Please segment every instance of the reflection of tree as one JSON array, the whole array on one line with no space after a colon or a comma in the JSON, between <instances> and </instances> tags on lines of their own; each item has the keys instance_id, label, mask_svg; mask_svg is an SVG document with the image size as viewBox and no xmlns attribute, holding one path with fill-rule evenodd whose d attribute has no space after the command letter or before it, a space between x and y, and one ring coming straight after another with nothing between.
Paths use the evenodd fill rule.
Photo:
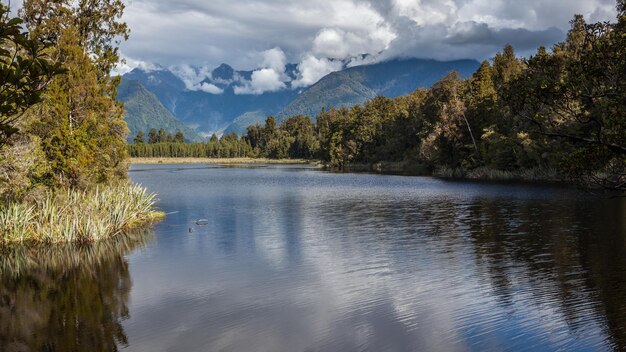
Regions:
<instances>
[{"instance_id":1,"label":"reflection of tree","mask_svg":"<svg viewBox=\"0 0 626 352\"><path fill-rule=\"evenodd\" d=\"M117 351L117 345L127 345L127 340L120 321L128 316L127 302L131 286L128 264L123 256L134 248L145 243L149 235L142 233L128 236L87 246L69 245L36 249L30 248L12 248L3 250L0 266L0 351Z\"/></svg>"},{"instance_id":2,"label":"reflection of tree","mask_svg":"<svg viewBox=\"0 0 626 352\"><path fill-rule=\"evenodd\" d=\"M626 349L626 213L623 202L598 199L592 202L525 202L517 204L511 202L479 201L470 208L470 234L478 267L489 279L494 292L502 302L510 302L512 293L512 281L527 288L533 297L532 302L538 305L558 301L562 315L573 333L600 317L612 342L618 350Z\"/></svg>"}]
</instances>

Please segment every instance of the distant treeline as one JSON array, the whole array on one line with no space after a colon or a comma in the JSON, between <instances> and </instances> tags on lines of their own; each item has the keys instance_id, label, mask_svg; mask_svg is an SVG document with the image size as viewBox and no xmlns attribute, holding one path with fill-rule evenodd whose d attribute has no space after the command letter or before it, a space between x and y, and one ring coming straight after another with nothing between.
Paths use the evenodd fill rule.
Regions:
<instances>
[{"instance_id":1,"label":"distant treeline","mask_svg":"<svg viewBox=\"0 0 626 352\"><path fill-rule=\"evenodd\" d=\"M135 144L140 144L147 143L151 144L160 143L185 143L185 137L183 133L178 131L173 137L171 133L166 133L164 129L162 128L157 131L154 127L149 131L147 139L145 137L143 131L138 131L137 135L134 137L133 142Z\"/></svg>"},{"instance_id":2,"label":"distant treeline","mask_svg":"<svg viewBox=\"0 0 626 352\"><path fill-rule=\"evenodd\" d=\"M218 158L249 157L256 156L250 145L245 138L241 138L236 134L232 134L224 135L220 140L214 134L209 141L205 143L184 143L184 136L179 131L172 141L168 141L167 137L164 139L158 137L158 132L156 138L149 137L147 143L138 138L141 132L139 132L133 143L128 146L129 157L176 157L199 158ZM154 135L150 132L150 136Z\"/></svg>"},{"instance_id":3,"label":"distant treeline","mask_svg":"<svg viewBox=\"0 0 626 352\"><path fill-rule=\"evenodd\" d=\"M215 150L232 150L236 146L240 156L279 158L318 158L335 167L384 162L396 162L419 166L422 170L466 177L471 172L486 173L490 170L513 174L533 170L544 170L554 176L578 180L613 189L626 190L626 4L621 0L618 4L618 22L587 24L581 16L575 16L566 40L556 45L549 51L542 47L530 58L517 58L512 47L507 45L491 62L484 61L471 78L463 80L453 71L429 89L419 89L409 95L393 99L378 97L362 105L321 111L314 124L308 116L291 117L278 124L272 116L262 125L249 126L246 135L240 139L233 136L204 144L193 144L179 148L201 149L200 156L217 156ZM167 156L179 151L161 145L165 154L136 156Z\"/></svg>"}]
</instances>

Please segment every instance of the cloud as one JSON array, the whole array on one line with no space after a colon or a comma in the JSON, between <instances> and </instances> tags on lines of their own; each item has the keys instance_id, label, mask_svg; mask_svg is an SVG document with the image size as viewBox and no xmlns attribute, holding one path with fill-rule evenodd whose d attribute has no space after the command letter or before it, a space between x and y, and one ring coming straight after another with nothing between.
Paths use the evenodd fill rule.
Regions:
<instances>
[{"instance_id":1,"label":"cloud","mask_svg":"<svg viewBox=\"0 0 626 352\"><path fill-rule=\"evenodd\" d=\"M225 91L213 84L204 82L197 87L202 91L208 93L217 95L221 94Z\"/></svg>"},{"instance_id":2,"label":"cloud","mask_svg":"<svg viewBox=\"0 0 626 352\"><path fill-rule=\"evenodd\" d=\"M136 68L139 68L146 72L149 72L161 69L159 65L152 63L140 60L136 60L131 58L125 58L122 62L116 66L112 73L114 75L123 75L131 71Z\"/></svg>"},{"instance_id":3,"label":"cloud","mask_svg":"<svg viewBox=\"0 0 626 352\"><path fill-rule=\"evenodd\" d=\"M270 49L263 52L262 53L263 58L262 67L271 69L277 72L281 73L285 71L285 67L287 63L287 59L285 54L280 48L276 47L277 48Z\"/></svg>"},{"instance_id":4,"label":"cloud","mask_svg":"<svg viewBox=\"0 0 626 352\"><path fill-rule=\"evenodd\" d=\"M246 81L240 86L236 86L234 89L235 94L261 94L267 92L274 92L286 88L285 84L281 79L281 75L276 70L269 68L265 68L253 72L250 81Z\"/></svg>"},{"instance_id":5,"label":"cloud","mask_svg":"<svg viewBox=\"0 0 626 352\"><path fill-rule=\"evenodd\" d=\"M341 61L333 60L326 58L318 58L312 55L308 55L298 66L298 78L291 83L293 88L308 86L315 83L320 79L330 73L341 70L344 64Z\"/></svg>"},{"instance_id":6,"label":"cloud","mask_svg":"<svg viewBox=\"0 0 626 352\"><path fill-rule=\"evenodd\" d=\"M309 84L323 72L332 72L338 65L335 60L344 60L348 66L402 57L432 58L446 60L465 58L488 59L501 49L504 44L511 43L523 56L532 53L538 45L550 46L564 38L574 14L582 14L590 21L615 20L615 0L321 0L304 2L285 0L178 0L124 0L127 6L124 18L131 29L131 39L122 45L122 50L127 57L137 61L160 63L167 66L186 64L204 67L215 67L224 61L237 69L254 70L271 69L280 76L278 81L269 79L275 75L268 72L258 73L256 82L245 82L239 91L252 91L266 83L269 88L283 87L277 81L289 86L282 68L288 62L299 64L300 70L295 87ZM198 89L201 81L194 78L192 88Z\"/></svg>"},{"instance_id":7,"label":"cloud","mask_svg":"<svg viewBox=\"0 0 626 352\"><path fill-rule=\"evenodd\" d=\"M379 27L369 32L361 34L351 32L336 28L334 29L326 28L319 32L313 41L312 53L319 57L324 57L332 59L344 59L370 53L378 53L387 49L389 45L397 35L388 27Z\"/></svg>"},{"instance_id":8,"label":"cloud","mask_svg":"<svg viewBox=\"0 0 626 352\"><path fill-rule=\"evenodd\" d=\"M287 62L287 58L285 54L281 49L276 47L259 53L262 58L261 68L252 72L250 80L240 80L240 84L234 87L235 94L262 94L266 92L275 92L287 88L287 83L292 79L285 73Z\"/></svg>"},{"instance_id":9,"label":"cloud","mask_svg":"<svg viewBox=\"0 0 626 352\"><path fill-rule=\"evenodd\" d=\"M224 90L211 83L205 81L211 79L211 69L207 67L193 67L184 63L183 65L173 66L169 67L170 71L180 78L185 85L186 89L194 91L201 91L212 94L222 94Z\"/></svg>"}]
</instances>

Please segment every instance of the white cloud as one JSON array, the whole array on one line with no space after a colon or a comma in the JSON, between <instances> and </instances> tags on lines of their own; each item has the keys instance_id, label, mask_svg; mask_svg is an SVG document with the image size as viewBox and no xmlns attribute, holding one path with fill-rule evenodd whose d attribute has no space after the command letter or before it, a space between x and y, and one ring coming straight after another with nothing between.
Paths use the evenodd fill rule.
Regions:
<instances>
[{"instance_id":1,"label":"white cloud","mask_svg":"<svg viewBox=\"0 0 626 352\"><path fill-rule=\"evenodd\" d=\"M401 57L413 57L443 59L475 58L480 59L491 58L506 43L511 43L521 55L533 52L537 45L549 46L563 39L573 15L579 13L591 21L615 20L615 0L336 0L297 1L281 0L178 0L123 0L127 5L124 17L132 31L130 40L122 45L122 51L130 57L146 62L156 62L168 65L187 64L206 67L215 67L224 61L237 69L271 69L280 76L280 82L289 83L283 68L287 62L298 63L301 68L296 86L309 84L322 73L332 72L337 66L336 59L347 61L348 66ZM192 79L190 87L197 90L202 80ZM251 81L246 87L254 91ZM280 86L275 80L271 87Z\"/></svg>"},{"instance_id":2,"label":"white cloud","mask_svg":"<svg viewBox=\"0 0 626 352\"><path fill-rule=\"evenodd\" d=\"M224 90L211 83L205 81L211 79L211 68L207 67L194 67L184 64L184 65L173 66L169 69L184 82L186 89L193 91L201 91L212 94L222 94Z\"/></svg>"},{"instance_id":3,"label":"white cloud","mask_svg":"<svg viewBox=\"0 0 626 352\"><path fill-rule=\"evenodd\" d=\"M312 55L308 55L298 66L299 75L297 79L291 83L294 88L308 86L315 83L320 79L330 73L341 70L344 64L340 61L323 58L320 59Z\"/></svg>"},{"instance_id":4,"label":"white cloud","mask_svg":"<svg viewBox=\"0 0 626 352\"><path fill-rule=\"evenodd\" d=\"M287 88L286 85L281 79L281 75L273 69L269 68L265 68L253 72L250 81L246 81L243 85L234 87L235 94L261 94L267 92L272 92Z\"/></svg>"},{"instance_id":5,"label":"white cloud","mask_svg":"<svg viewBox=\"0 0 626 352\"><path fill-rule=\"evenodd\" d=\"M204 82L203 83L199 85L199 90L200 90L207 93L218 95L219 94L221 94L225 91L213 84Z\"/></svg>"},{"instance_id":6,"label":"white cloud","mask_svg":"<svg viewBox=\"0 0 626 352\"><path fill-rule=\"evenodd\" d=\"M112 74L113 76L118 75L123 75L131 71L136 68L140 68L144 71L149 72L161 69L161 67L153 63L148 62L140 60L136 60L131 58L125 57L122 54L123 62L121 62L113 69Z\"/></svg>"},{"instance_id":7,"label":"white cloud","mask_svg":"<svg viewBox=\"0 0 626 352\"><path fill-rule=\"evenodd\" d=\"M364 34L360 34L351 32L347 32L341 29L333 29L325 28L317 35L313 42L313 46L312 50L313 54L319 57L324 57L332 59L344 59L359 56L363 54L376 54L387 49L389 45L397 36L388 26L380 26Z\"/></svg>"},{"instance_id":8,"label":"white cloud","mask_svg":"<svg viewBox=\"0 0 626 352\"><path fill-rule=\"evenodd\" d=\"M253 72L249 81L240 79L240 85L234 87L235 94L262 94L266 92L275 92L287 88L286 83L290 81L289 76L285 73L287 62L287 57L280 47L276 47L259 53L262 58L261 68Z\"/></svg>"},{"instance_id":9,"label":"white cloud","mask_svg":"<svg viewBox=\"0 0 626 352\"><path fill-rule=\"evenodd\" d=\"M283 73L285 71L285 67L287 63L287 58L284 52L279 47L275 47L275 48L267 50L261 53L263 58L262 68L268 68L273 70L279 73Z\"/></svg>"}]
</instances>

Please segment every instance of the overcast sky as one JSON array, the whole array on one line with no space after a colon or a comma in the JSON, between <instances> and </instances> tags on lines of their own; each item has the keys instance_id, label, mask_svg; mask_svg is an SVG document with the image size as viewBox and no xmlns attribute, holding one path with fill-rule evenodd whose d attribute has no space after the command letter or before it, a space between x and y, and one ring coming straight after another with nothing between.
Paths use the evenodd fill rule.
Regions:
<instances>
[{"instance_id":1,"label":"overcast sky","mask_svg":"<svg viewBox=\"0 0 626 352\"><path fill-rule=\"evenodd\" d=\"M131 28L131 39L122 45L121 51L127 60L126 70L140 65L149 66L156 63L166 66L196 65L211 68L225 62L238 69L261 69L256 73L258 84L244 87L241 93L280 89L286 78L280 70L286 62L299 64L299 77L294 86L304 86L313 83L322 76L341 67L337 60L349 61L353 65L360 65L362 54L370 54L366 62L401 57L431 58L444 60L464 58L489 59L507 43L512 44L520 55L529 55L540 45L549 46L563 39L574 14L582 14L589 21L613 20L615 16L615 0L124 0L127 6L124 18Z\"/></svg>"},{"instance_id":2,"label":"overcast sky","mask_svg":"<svg viewBox=\"0 0 626 352\"><path fill-rule=\"evenodd\" d=\"M224 62L241 69L258 68L264 59L260 53L268 49L279 48L285 53L288 61L298 63L309 57L343 59L363 54L374 54L387 58L399 56L442 59L473 58L480 59L489 58L506 43L511 43L522 53L543 44L549 45L562 39L574 14L581 13L590 21L609 20L615 17L615 0L291 0L125 0L127 6L125 18L132 30L131 39L121 47L124 55L132 59L171 65L183 63L214 66Z\"/></svg>"}]
</instances>

